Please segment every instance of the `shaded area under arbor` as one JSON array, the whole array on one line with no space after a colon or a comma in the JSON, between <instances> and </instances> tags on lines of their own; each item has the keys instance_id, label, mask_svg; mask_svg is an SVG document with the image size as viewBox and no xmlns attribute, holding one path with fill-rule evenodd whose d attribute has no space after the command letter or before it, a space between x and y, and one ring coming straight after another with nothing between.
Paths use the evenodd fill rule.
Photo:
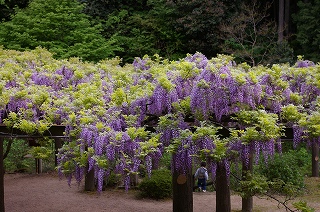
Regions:
<instances>
[{"instance_id":1,"label":"shaded area under arbor","mask_svg":"<svg viewBox=\"0 0 320 212\"><path fill-rule=\"evenodd\" d=\"M4 125L0 125L0 212L4 212L5 210L4 197L4 165L3 161L4 157L4 150L3 146L5 138L10 139L26 139L26 140L46 137L54 139L55 143L55 149L56 151L61 147L63 138L67 138L64 133L65 131L65 126L60 125L52 126L46 131L42 134L27 134L17 129L13 128L9 128Z\"/></svg>"}]
</instances>

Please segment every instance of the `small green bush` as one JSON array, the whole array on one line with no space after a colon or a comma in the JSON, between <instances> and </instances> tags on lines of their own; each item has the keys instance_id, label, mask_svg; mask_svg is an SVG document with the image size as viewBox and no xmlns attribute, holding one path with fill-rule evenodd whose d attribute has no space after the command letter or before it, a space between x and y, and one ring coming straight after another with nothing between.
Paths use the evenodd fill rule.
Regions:
<instances>
[{"instance_id":1,"label":"small green bush","mask_svg":"<svg viewBox=\"0 0 320 212\"><path fill-rule=\"evenodd\" d=\"M139 185L138 187L139 191L141 197L144 197L154 199L162 199L167 198L172 196L172 178L170 170L164 169L161 169L157 170L153 170L151 177L145 177Z\"/></svg>"},{"instance_id":2,"label":"small green bush","mask_svg":"<svg viewBox=\"0 0 320 212\"><path fill-rule=\"evenodd\" d=\"M308 203L304 201L300 201L298 202L294 202L293 205L295 208L302 212L315 212L315 209L308 206L307 204Z\"/></svg>"},{"instance_id":3,"label":"small green bush","mask_svg":"<svg viewBox=\"0 0 320 212\"><path fill-rule=\"evenodd\" d=\"M163 156L160 161L159 166L159 168L171 169L171 158L172 156L170 152L164 152Z\"/></svg>"},{"instance_id":4,"label":"small green bush","mask_svg":"<svg viewBox=\"0 0 320 212\"><path fill-rule=\"evenodd\" d=\"M264 194L268 191L269 187L269 182L267 181L265 176L259 175L258 174L252 175L249 171L244 178L240 181L241 188L240 192L240 196L244 198L248 198L257 194Z\"/></svg>"},{"instance_id":5,"label":"small green bush","mask_svg":"<svg viewBox=\"0 0 320 212\"><path fill-rule=\"evenodd\" d=\"M11 146L11 148L8 155L4 160L4 168L6 172L31 172L34 167L34 163L35 163L33 158L27 158L23 156L27 155L30 148L25 140L14 140ZM6 148L8 144L8 140L4 140L4 151L6 151Z\"/></svg>"},{"instance_id":6,"label":"small green bush","mask_svg":"<svg viewBox=\"0 0 320 212\"><path fill-rule=\"evenodd\" d=\"M105 187L109 188L113 188L117 186L117 184L118 186L121 180L121 175L113 173L112 171L106 180L105 178Z\"/></svg>"},{"instance_id":7,"label":"small green bush","mask_svg":"<svg viewBox=\"0 0 320 212\"><path fill-rule=\"evenodd\" d=\"M281 180L286 184L290 183L295 186L302 188L304 185L304 177L307 173L310 166L311 158L306 149L302 148L298 151L294 150L290 150L282 154L283 155L277 154L273 157L275 158L269 160L267 165L263 162L261 162L258 168L257 172L267 177L268 180L272 181L277 179Z\"/></svg>"}]
</instances>

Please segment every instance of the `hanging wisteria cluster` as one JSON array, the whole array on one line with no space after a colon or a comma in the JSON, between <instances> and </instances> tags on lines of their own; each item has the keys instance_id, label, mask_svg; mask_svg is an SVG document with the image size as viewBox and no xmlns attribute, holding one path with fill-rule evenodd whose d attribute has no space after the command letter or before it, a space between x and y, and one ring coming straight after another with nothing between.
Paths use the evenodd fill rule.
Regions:
<instances>
[{"instance_id":1,"label":"hanging wisteria cluster","mask_svg":"<svg viewBox=\"0 0 320 212\"><path fill-rule=\"evenodd\" d=\"M20 52L0 49L0 123L10 128L16 128L29 134L42 133L54 125L65 125L68 139L58 155L59 173L67 177L69 185L73 177L80 183L86 173L94 171L98 192L102 191L103 181L113 173L122 174L126 189L130 188L130 177L139 172L143 163L148 175L156 168L164 152L168 151L172 153L172 172L185 173L190 172L193 161L207 161L209 170L214 178L218 162L224 164L229 175L230 161L235 158L248 164L250 154L254 154L257 162L262 152L266 161L277 149L281 151L281 143L282 127L288 127L293 129L294 146L304 140L310 143L315 142L319 143L320 134L316 130L319 125L320 66L309 61L299 59L294 66L285 64L268 67L250 67L246 64L236 64L230 56L222 55L209 59L199 52L177 61L162 60L159 56L136 58L132 64L120 66L120 59L105 60L95 64L82 62L77 57L61 61L53 60L51 53L39 48L29 52ZM228 135L221 135L220 128L227 129Z\"/></svg>"}]
</instances>

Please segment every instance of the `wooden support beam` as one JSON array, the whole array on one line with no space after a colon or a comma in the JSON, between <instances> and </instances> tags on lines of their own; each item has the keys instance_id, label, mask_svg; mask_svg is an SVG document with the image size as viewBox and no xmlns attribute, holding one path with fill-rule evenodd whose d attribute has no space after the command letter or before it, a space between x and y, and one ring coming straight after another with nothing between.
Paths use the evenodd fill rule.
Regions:
<instances>
[{"instance_id":1,"label":"wooden support beam","mask_svg":"<svg viewBox=\"0 0 320 212\"><path fill-rule=\"evenodd\" d=\"M193 171L189 170L185 174L181 174L177 171L175 170L172 176L173 199L173 212L193 212L193 177L192 172Z\"/></svg>"},{"instance_id":2,"label":"wooden support beam","mask_svg":"<svg viewBox=\"0 0 320 212\"><path fill-rule=\"evenodd\" d=\"M63 125L54 125L52 126L42 134L34 133L36 134L28 134L18 129L14 128L9 128L6 126L2 124L0 124L0 137L7 138L26 138L24 139L31 138L40 138L44 137L57 138L63 138L68 137L64 134L65 130L65 126Z\"/></svg>"},{"instance_id":3,"label":"wooden support beam","mask_svg":"<svg viewBox=\"0 0 320 212\"><path fill-rule=\"evenodd\" d=\"M231 212L231 207L230 188L229 179L227 176L226 169L224 164L220 162L220 163L217 164L216 177L216 212Z\"/></svg>"},{"instance_id":4,"label":"wooden support beam","mask_svg":"<svg viewBox=\"0 0 320 212\"><path fill-rule=\"evenodd\" d=\"M247 165L245 162L243 162L242 167L242 179L248 180L252 180L253 168L253 163L254 159L253 157L253 153L250 153L249 156L249 161ZM242 200L242 212L252 212L253 210L253 196L249 196L251 197L243 197Z\"/></svg>"},{"instance_id":5,"label":"wooden support beam","mask_svg":"<svg viewBox=\"0 0 320 212\"><path fill-rule=\"evenodd\" d=\"M313 142L312 147L312 177L319 177L319 144L315 142Z\"/></svg>"},{"instance_id":6,"label":"wooden support beam","mask_svg":"<svg viewBox=\"0 0 320 212\"><path fill-rule=\"evenodd\" d=\"M95 191L95 186L94 171L92 168L88 173L86 170L85 181L85 191ZM88 166L87 167L88 169Z\"/></svg>"},{"instance_id":7,"label":"wooden support beam","mask_svg":"<svg viewBox=\"0 0 320 212\"><path fill-rule=\"evenodd\" d=\"M35 159L36 173L38 174L42 173L42 159L36 158L38 159Z\"/></svg>"}]
</instances>

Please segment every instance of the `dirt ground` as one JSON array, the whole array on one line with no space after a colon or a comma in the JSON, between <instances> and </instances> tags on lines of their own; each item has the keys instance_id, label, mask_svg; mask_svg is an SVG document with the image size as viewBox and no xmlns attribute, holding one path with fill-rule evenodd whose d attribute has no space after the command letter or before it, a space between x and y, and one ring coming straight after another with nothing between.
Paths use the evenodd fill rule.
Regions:
<instances>
[{"instance_id":1,"label":"dirt ground","mask_svg":"<svg viewBox=\"0 0 320 212\"><path fill-rule=\"evenodd\" d=\"M172 200L164 200L158 201L146 199L138 199L134 189L127 192L121 189L115 189L104 191L100 195L95 192L83 192L83 185L78 186L74 181L70 188L65 179L60 180L56 174L44 174L5 174L4 180L5 192L5 211L8 212L94 212L158 212L168 212L172 211ZM198 192L194 192L193 198L194 212L211 212L215 211L215 192L210 192L202 193ZM264 212L287 211L282 207L278 209L277 202L271 200L254 198L254 211ZM231 196L232 211L241 211L241 198L238 196ZM320 209L315 211L320 211Z\"/></svg>"}]
</instances>

